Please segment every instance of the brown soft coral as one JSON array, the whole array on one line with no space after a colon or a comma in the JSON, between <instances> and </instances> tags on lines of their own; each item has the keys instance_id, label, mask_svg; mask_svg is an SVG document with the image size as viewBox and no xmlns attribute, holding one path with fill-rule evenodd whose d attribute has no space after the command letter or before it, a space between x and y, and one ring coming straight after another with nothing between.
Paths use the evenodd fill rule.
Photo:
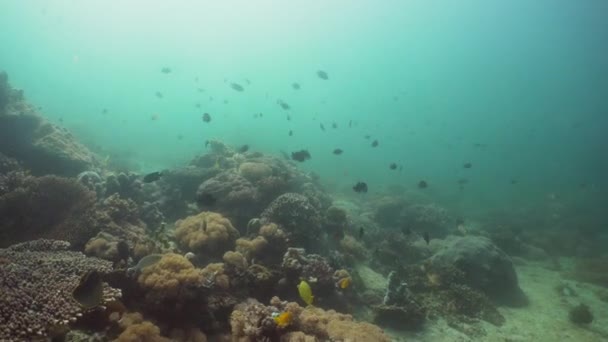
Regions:
<instances>
[{"instance_id":1,"label":"brown soft coral","mask_svg":"<svg viewBox=\"0 0 608 342\"><path fill-rule=\"evenodd\" d=\"M314 335L322 339L359 341L390 341L389 337L377 326L363 322L355 322L351 315L341 314L331 310L326 311L319 308L311 307L307 307L301 313L298 318L299 324L299 330L303 331L304 333Z\"/></svg>"},{"instance_id":2,"label":"brown soft coral","mask_svg":"<svg viewBox=\"0 0 608 342\"><path fill-rule=\"evenodd\" d=\"M249 259L260 256L264 251L268 244L268 241L262 236L258 236L253 239L249 240L244 238L240 238L236 240L236 250L241 253Z\"/></svg>"},{"instance_id":3,"label":"brown soft coral","mask_svg":"<svg viewBox=\"0 0 608 342\"><path fill-rule=\"evenodd\" d=\"M170 342L171 340L167 338L160 335L160 330L157 326L150 322L146 321L145 322L134 324L130 326L118 336L119 337L113 341L118 342L143 342L141 341L150 342Z\"/></svg>"},{"instance_id":4,"label":"brown soft coral","mask_svg":"<svg viewBox=\"0 0 608 342\"><path fill-rule=\"evenodd\" d=\"M211 212L203 212L194 216L190 216L182 220L178 220L176 223L175 237L180 246L185 250L206 255L215 256L220 256L226 251L232 249L235 241L239 236L238 232L233 226L229 220L220 214Z\"/></svg>"},{"instance_id":5,"label":"brown soft coral","mask_svg":"<svg viewBox=\"0 0 608 342\"><path fill-rule=\"evenodd\" d=\"M190 288L195 288L201 285L203 280L203 275L200 270L196 269L189 260L182 256L177 254L166 254L155 264L144 268L138 278L138 283L145 289L151 291L164 298L173 298L179 296Z\"/></svg>"}]
</instances>

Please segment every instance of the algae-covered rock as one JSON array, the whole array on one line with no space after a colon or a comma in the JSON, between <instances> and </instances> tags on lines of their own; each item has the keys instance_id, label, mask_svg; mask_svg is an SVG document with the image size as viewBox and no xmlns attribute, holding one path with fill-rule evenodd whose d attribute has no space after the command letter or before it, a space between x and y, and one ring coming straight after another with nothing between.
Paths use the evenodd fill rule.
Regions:
<instances>
[{"instance_id":1,"label":"algae-covered rock","mask_svg":"<svg viewBox=\"0 0 608 342\"><path fill-rule=\"evenodd\" d=\"M468 236L451 239L443 249L439 250L430 260L435 263L451 264L465 273L465 283L473 288L481 291L493 299L503 304L517 306L526 304L527 300L518 284L518 279L510 257L496 246L487 238L475 236Z\"/></svg>"}]
</instances>

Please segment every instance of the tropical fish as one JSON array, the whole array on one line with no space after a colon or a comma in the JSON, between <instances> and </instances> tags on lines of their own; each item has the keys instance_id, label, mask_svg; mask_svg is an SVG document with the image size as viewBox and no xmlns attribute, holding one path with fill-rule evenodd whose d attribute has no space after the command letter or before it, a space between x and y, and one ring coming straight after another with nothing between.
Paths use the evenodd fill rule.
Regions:
<instances>
[{"instance_id":1,"label":"tropical fish","mask_svg":"<svg viewBox=\"0 0 608 342\"><path fill-rule=\"evenodd\" d=\"M326 72L322 70L318 70L317 72L317 76L322 79L324 80L328 80L329 77L328 76L327 72Z\"/></svg>"},{"instance_id":2,"label":"tropical fish","mask_svg":"<svg viewBox=\"0 0 608 342\"><path fill-rule=\"evenodd\" d=\"M390 169L392 170L396 170L397 168L397 164L395 163L391 163L389 166Z\"/></svg>"},{"instance_id":3,"label":"tropical fish","mask_svg":"<svg viewBox=\"0 0 608 342\"><path fill-rule=\"evenodd\" d=\"M209 113L204 113L202 117L203 122L209 123L211 121L211 117Z\"/></svg>"},{"instance_id":4,"label":"tropical fish","mask_svg":"<svg viewBox=\"0 0 608 342\"><path fill-rule=\"evenodd\" d=\"M249 145L245 144L246 145L242 145L241 147L237 149L237 152L242 153L244 153L248 151L249 149Z\"/></svg>"},{"instance_id":5,"label":"tropical fish","mask_svg":"<svg viewBox=\"0 0 608 342\"><path fill-rule=\"evenodd\" d=\"M366 183L364 182L358 182L354 187L353 185L353 190L358 193L365 193L368 191L368 187Z\"/></svg>"},{"instance_id":6,"label":"tropical fish","mask_svg":"<svg viewBox=\"0 0 608 342\"><path fill-rule=\"evenodd\" d=\"M282 312L274 317L274 320L276 324L279 328L284 328L290 325L293 321L293 314L290 312Z\"/></svg>"},{"instance_id":7,"label":"tropical fish","mask_svg":"<svg viewBox=\"0 0 608 342\"><path fill-rule=\"evenodd\" d=\"M145 268L151 266L155 264L161 260L163 255L162 254L152 253L154 254L149 254L144 257L141 259L139 261L135 266L127 270L130 272L134 272L137 273L144 269Z\"/></svg>"},{"instance_id":8,"label":"tropical fish","mask_svg":"<svg viewBox=\"0 0 608 342\"><path fill-rule=\"evenodd\" d=\"M233 90L241 92L244 91L244 87L237 83L231 83L230 86Z\"/></svg>"},{"instance_id":9,"label":"tropical fish","mask_svg":"<svg viewBox=\"0 0 608 342\"><path fill-rule=\"evenodd\" d=\"M295 90L299 90L300 88L300 84L296 82L292 83L292 88Z\"/></svg>"},{"instance_id":10,"label":"tropical fish","mask_svg":"<svg viewBox=\"0 0 608 342\"><path fill-rule=\"evenodd\" d=\"M160 179L162 175L162 173L157 171L158 172L153 172L144 176L143 178L143 182L146 183L151 183L156 181Z\"/></svg>"},{"instance_id":11,"label":"tropical fish","mask_svg":"<svg viewBox=\"0 0 608 342\"><path fill-rule=\"evenodd\" d=\"M171 73L172 71L170 67L163 67L161 70L162 73L167 74Z\"/></svg>"},{"instance_id":12,"label":"tropical fish","mask_svg":"<svg viewBox=\"0 0 608 342\"><path fill-rule=\"evenodd\" d=\"M343 150L339 148L335 148L337 149L334 149L333 154L337 155L341 155L343 152Z\"/></svg>"},{"instance_id":13,"label":"tropical fish","mask_svg":"<svg viewBox=\"0 0 608 342\"><path fill-rule=\"evenodd\" d=\"M379 144L378 140L374 140L371 145L373 148L374 146L374 148L378 146Z\"/></svg>"},{"instance_id":14,"label":"tropical fish","mask_svg":"<svg viewBox=\"0 0 608 342\"><path fill-rule=\"evenodd\" d=\"M430 243L430 236L428 232L424 232L423 237L423 238L427 245Z\"/></svg>"},{"instance_id":15,"label":"tropical fish","mask_svg":"<svg viewBox=\"0 0 608 342\"><path fill-rule=\"evenodd\" d=\"M302 300L308 305L312 305L313 299L314 301L314 297L312 294L312 290L310 286L306 281L302 280L297 286L298 292Z\"/></svg>"},{"instance_id":16,"label":"tropical fish","mask_svg":"<svg viewBox=\"0 0 608 342\"><path fill-rule=\"evenodd\" d=\"M78 285L73 291L72 296L83 308L88 309L96 307L102 304L103 298L103 286L100 274L94 270L88 272L83 275Z\"/></svg>"},{"instance_id":17,"label":"tropical fish","mask_svg":"<svg viewBox=\"0 0 608 342\"><path fill-rule=\"evenodd\" d=\"M363 227L360 227L359 230L358 234L359 238L359 239L363 238L363 237L365 233L365 231Z\"/></svg>"},{"instance_id":18,"label":"tropical fish","mask_svg":"<svg viewBox=\"0 0 608 342\"><path fill-rule=\"evenodd\" d=\"M289 104L288 104L282 100L278 99L280 100L277 100L277 104L279 104L283 110L289 110L291 108Z\"/></svg>"},{"instance_id":19,"label":"tropical fish","mask_svg":"<svg viewBox=\"0 0 608 342\"><path fill-rule=\"evenodd\" d=\"M468 168L467 169L472 167L472 163L470 162L466 162L468 163L464 163L463 166L464 168Z\"/></svg>"},{"instance_id":20,"label":"tropical fish","mask_svg":"<svg viewBox=\"0 0 608 342\"><path fill-rule=\"evenodd\" d=\"M291 155L291 159L301 162L303 162L311 158L311 157L310 153L306 150L299 150L301 151L292 152Z\"/></svg>"},{"instance_id":21,"label":"tropical fish","mask_svg":"<svg viewBox=\"0 0 608 342\"><path fill-rule=\"evenodd\" d=\"M352 281L353 280L349 277L347 277L339 280L337 284L340 289L345 289L349 287Z\"/></svg>"},{"instance_id":22,"label":"tropical fish","mask_svg":"<svg viewBox=\"0 0 608 342\"><path fill-rule=\"evenodd\" d=\"M422 180L418 182L418 188L423 189L427 188L428 187L428 183L426 181Z\"/></svg>"}]
</instances>

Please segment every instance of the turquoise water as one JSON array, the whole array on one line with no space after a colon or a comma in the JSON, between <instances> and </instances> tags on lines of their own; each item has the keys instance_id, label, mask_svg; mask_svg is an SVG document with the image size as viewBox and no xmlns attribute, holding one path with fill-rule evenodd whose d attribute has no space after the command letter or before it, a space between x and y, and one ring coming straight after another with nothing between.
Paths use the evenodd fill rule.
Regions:
<instances>
[{"instance_id":1,"label":"turquoise water","mask_svg":"<svg viewBox=\"0 0 608 342\"><path fill-rule=\"evenodd\" d=\"M470 215L489 209L516 208L557 198L587 210L605 203L607 162L605 154L608 100L608 26L605 20L607 1L427 1L189 1L169 2L135 1L4 1L0 2L0 69L6 70L14 87L23 88L29 101L39 106L46 117L72 131L80 140L111 161L126 162L143 172L183 165L195 155L204 152L206 139L219 139L234 146L249 144L251 149L274 154L308 148L313 158L300 166L319 174L325 185L336 191L348 191L356 181L366 181L374 194L394 184ZM425 190L418 190L415 184L424 179L431 185ZM329 80L317 78L318 69L328 72ZM246 89L239 93L229 86L233 81ZM286 112L276 102L280 99L292 106ZM201 115L210 112L213 121L204 124ZM336 147L346 151L339 157L331 153ZM457 181L464 178L469 182L461 189ZM389 170L392 161L403 170ZM369 146L375 138L380 142L376 149ZM292 89L292 82L299 82L301 90ZM171 68L169 75L161 72L163 67ZM473 163L470 169L462 168L465 162Z\"/></svg>"}]
</instances>

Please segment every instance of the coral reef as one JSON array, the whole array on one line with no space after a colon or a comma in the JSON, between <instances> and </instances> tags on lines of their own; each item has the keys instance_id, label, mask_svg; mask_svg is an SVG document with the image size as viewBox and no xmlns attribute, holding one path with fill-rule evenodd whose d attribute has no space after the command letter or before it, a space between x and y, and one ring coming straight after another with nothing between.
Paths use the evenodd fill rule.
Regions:
<instances>
[{"instance_id":1,"label":"coral reef","mask_svg":"<svg viewBox=\"0 0 608 342\"><path fill-rule=\"evenodd\" d=\"M441 264L451 264L465 273L466 284L485 293L491 298L505 305L519 306L527 304L527 299L519 287L516 273L509 256L493 244L489 239L475 236L467 236L454 238L448 241L447 245L432 257L433 262Z\"/></svg>"},{"instance_id":2,"label":"coral reef","mask_svg":"<svg viewBox=\"0 0 608 342\"><path fill-rule=\"evenodd\" d=\"M68 242L55 240L36 240L0 249L0 308L0 340L12 340L16 338L27 340L45 338L60 326L69 325L88 312L72 297L72 292L79 284L83 275L93 270L104 274L111 272L111 263L98 259L85 257L82 253L67 251L70 246ZM101 305L113 301L121 295L119 291L104 285Z\"/></svg>"},{"instance_id":3,"label":"coral reef","mask_svg":"<svg viewBox=\"0 0 608 342\"><path fill-rule=\"evenodd\" d=\"M252 299L246 301L236 306L230 318L233 337L238 341L254 341L270 340L293 341L315 341L319 340L344 341L390 341L389 337L377 326L367 323L354 321L352 316L338 313L333 310L326 311L312 306L303 308L295 303L282 302L276 297L271 300L271 306L266 306ZM289 317L287 321L281 321L281 325L277 324L277 319L283 313Z\"/></svg>"},{"instance_id":4,"label":"coral reef","mask_svg":"<svg viewBox=\"0 0 608 342\"><path fill-rule=\"evenodd\" d=\"M259 194L256 187L236 170L230 169L223 172L203 182L199 187L196 195L198 203L201 203L203 209L212 207L215 211L219 212L235 221L238 226L245 225L250 218L257 215L263 206L258 201ZM205 200L207 198L213 198L212 204Z\"/></svg>"},{"instance_id":5,"label":"coral reef","mask_svg":"<svg viewBox=\"0 0 608 342\"><path fill-rule=\"evenodd\" d=\"M93 169L98 163L95 155L83 145L76 141L73 135L63 128L53 125L42 118L32 106L25 102L22 91L12 89L8 83L8 79L6 73L0 73L0 152L18 160L35 175L54 174L64 176L75 176L84 171Z\"/></svg>"},{"instance_id":6,"label":"coral reef","mask_svg":"<svg viewBox=\"0 0 608 342\"><path fill-rule=\"evenodd\" d=\"M321 217L318 211L310 202L307 197L294 193L287 193L278 197L268 205L261 215L261 219L264 224L275 223L288 235L291 242L295 245L313 249L319 247L319 242L321 238Z\"/></svg>"},{"instance_id":7,"label":"coral reef","mask_svg":"<svg viewBox=\"0 0 608 342\"><path fill-rule=\"evenodd\" d=\"M74 180L53 176L36 177L13 173L3 180L1 187L4 193L0 193L0 246L7 246L14 243L40 238L53 238L69 241L77 248L84 245L99 229L95 220L95 194L79 183Z\"/></svg>"},{"instance_id":8,"label":"coral reef","mask_svg":"<svg viewBox=\"0 0 608 342\"><path fill-rule=\"evenodd\" d=\"M225 252L232 249L236 240L239 236L239 232L234 228L229 220L220 214L211 212L201 212L200 214L183 219L176 222L175 237L178 243L182 249L202 255L213 256L221 256Z\"/></svg>"}]
</instances>

